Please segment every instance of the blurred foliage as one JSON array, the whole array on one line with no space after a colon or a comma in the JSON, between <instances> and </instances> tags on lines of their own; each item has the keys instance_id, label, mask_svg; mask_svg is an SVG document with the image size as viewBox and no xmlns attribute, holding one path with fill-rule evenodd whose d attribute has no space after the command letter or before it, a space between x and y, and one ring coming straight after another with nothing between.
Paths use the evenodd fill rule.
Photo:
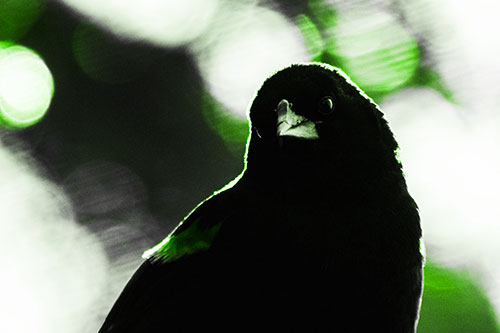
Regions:
<instances>
[{"instance_id":1,"label":"blurred foliage","mask_svg":"<svg viewBox=\"0 0 500 333\"><path fill-rule=\"evenodd\" d=\"M249 131L247 119L233 112L219 102L207 89L199 62L206 53L194 54L193 48L174 48L154 47L144 42L125 42L110 35L56 1L2 0L0 4L0 40L14 41L35 50L44 60L52 72L57 88L50 109L43 121L13 134L0 131L0 136L13 136L28 143L36 160L49 170L53 181L64 185L73 201L78 221L97 234L114 265L124 267L116 277L109 278L117 292L126 279L137 260L136 254L161 240L172 227L201 200L236 176L242 169L245 146ZM337 36L344 12L333 5L341 4L351 8L376 2L367 1L276 0L272 2L287 19L279 18L298 29L311 60L319 60L343 68L377 103L405 88L424 86L436 90L450 102L456 103L455 93L433 60L433 49L442 45L431 43L408 27L408 20L394 7L386 7L381 25L357 30L353 28L365 22L354 17L344 32L344 45ZM499 332L498 324L489 301L474 277L458 271L442 267L431 261L425 267L425 284L419 332ZM218 60L221 75L229 73L232 80L237 81L244 73L259 74L259 62L271 57L274 53L256 54L255 50L242 49L246 45L259 45L258 37L254 44L230 44L228 48L246 56L245 70L238 71L239 62L228 70L228 63ZM99 165L101 160L118 167L112 171L99 167L81 170L86 166ZM224 15L233 17L230 4L224 8ZM457 75L454 80L467 82L469 77ZM421 11L422 19L425 33L426 11ZM256 23L239 21L252 29ZM244 40L246 36L235 36L234 41ZM218 26L226 21L221 20L211 24ZM132 173L134 182L124 176ZM134 190L134 183L140 184L140 190ZM221 59L242 60L229 56ZM107 307L95 311L107 312ZM266 45L274 45L270 38Z\"/></svg>"},{"instance_id":2,"label":"blurred foliage","mask_svg":"<svg viewBox=\"0 0 500 333\"><path fill-rule=\"evenodd\" d=\"M500 327L494 313L492 306L484 292L467 273L445 268L434 263L428 261L425 267L424 274L424 278L425 284L418 330L419 333L434 332L440 332L467 333L474 332L489 333L500 332Z\"/></svg>"},{"instance_id":3,"label":"blurred foliage","mask_svg":"<svg viewBox=\"0 0 500 333\"><path fill-rule=\"evenodd\" d=\"M79 24L76 28L73 35L72 45L75 59L82 70L90 77L95 80L113 84L117 84L129 81L135 79L147 71L149 66L153 65L158 59L158 53L152 52L150 47L136 42L135 43L122 41L92 25L88 24Z\"/></svg>"},{"instance_id":4,"label":"blurred foliage","mask_svg":"<svg viewBox=\"0 0 500 333\"><path fill-rule=\"evenodd\" d=\"M324 42L319 31L316 26L307 15L303 14L299 14L295 19L296 23L300 30L303 37L308 51L313 61L319 61L322 53L324 49Z\"/></svg>"},{"instance_id":5,"label":"blurred foliage","mask_svg":"<svg viewBox=\"0 0 500 333\"><path fill-rule=\"evenodd\" d=\"M15 41L20 39L30 28L42 13L45 5L45 1L39 0L2 0L0 3L0 40L4 40Z\"/></svg>"},{"instance_id":6,"label":"blurred foliage","mask_svg":"<svg viewBox=\"0 0 500 333\"><path fill-rule=\"evenodd\" d=\"M226 109L209 94L205 92L202 97L203 110L203 114L206 120L215 133L219 134L228 148L234 155L236 157L241 158L245 152L246 144L249 133L249 123L247 119L235 115Z\"/></svg>"}]
</instances>

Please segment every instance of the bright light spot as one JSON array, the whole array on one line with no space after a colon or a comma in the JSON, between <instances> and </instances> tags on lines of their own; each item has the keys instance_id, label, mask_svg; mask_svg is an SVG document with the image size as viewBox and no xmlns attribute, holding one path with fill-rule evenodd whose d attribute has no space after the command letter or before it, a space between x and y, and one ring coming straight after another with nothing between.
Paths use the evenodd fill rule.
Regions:
<instances>
[{"instance_id":1,"label":"bright light spot","mask_svg":"<svg viewBox=\"0 0 500 333\"><path fill-rule=\"evenodd\" d=\"M7 332L40 332L38 331L41 327L43 332L47 332L47 330L44 331L41 323L44 323L43 314L38 310L43 307L41 299L33 299L33 295L30 294L30 290L26 290L25 282L17 276L11 276L11 272L7 271L3 271L2 283L10 286L9 289L3 297L3 302L0 302L0 318L1 322L0 327ZM30 320L26 320L26 314L30 314ZM13 303L8 302L13 300Z\"/></svg>"},{"instance_id":2,"label":"bright light spot","mask_svg":"<svg viewBox=\"0 0 500 333\"><path fill-rule=\"evenodd\" d=\"M444 0L440 1L416 0L398 2L409 27L415 32L426 47L426 53L432 64L442 77L446 85L453 91L455 99L467 108L469 113L486 114L498 112L497 107L500 103L500 96L497 91L500 84L500 64L498 60L500 53L500 39L496 37L496 32L500 30L500 21L497 16L500 11L500 2L489 0L465 1Z\"/></svg>"},{"instance_id":3,"label":"bright light spot","mask_svg":"<svg viewBox=\"0 0 500 333\"><path fill-rule=\"evenodd\" d=\"M370 7L366 9L340 12L337 18L336 24L330 31L331 35L328 47L328 51L341 61L342 68L361 88L370 92L387 92L395 89L409 80L414 74L419 62L419 57L417 43L398 22L395 17L385 12Z\"/></svg>"},{"instance_id":4,"label":"bright light spot","mask_svg":"<svg viewBox=\"0 0 500 333\"><path fill-rule=\"evenodd\" d=\"M21 46L13 46L6 44L0 44L0 125L12 128L20 128L28 126L35 123L41 119L48 109L52 98L54 87L52 75L44 62L39 56L29 49Z\"/></svg>"},{"instance_id":5,"label":"bright light spot","mask_svg":"<svg viewBox=\"0 0 500 333\"><path fill-rule=\"evenodd\" d=\"M120 37L131 40L142 40L162 46L179 46L190 42L202 33L210 22L217 8L218 0L138 0L60 0L64 3L88 17L94 22Z\"/></svg>"},{"instance_id":6,"label":"bright light spot","mask_svg":"<svg viewBox=\"0 0 500 333\"><path fill-rule=\"evenodd\" d=\"M64 332L73 333L91 331L97 331L99 321L97 309L102 302L102 295L105 290L107 261L104 251L97 238L75 222L71 206L68 199L60 188L47 180L37 169L36 164L18 148L7 149L0 141L0 171L2 178L0 185L0 248L2 267L2 275L0 289L0 331L12 333L43 333Z\"/></svg>"},{"instance_id":7,"label":"bright light spot","mask_svg":"<svg viewBox=\"0 0 500 333\"><path fill-rule=\"evenodd\" d=\"M240 8L231 7L229 13L221 13L218 26L213 29L205 38L200 38L197 44L193 46L193 51L197 58L199 67L208 89L213 96L231 111L245 118L247 107L257 90L266 78L278 70L293 63L308 61L309 57L299 30L282 15L269 9L251 6L244 6Z\"/></svg>"},{"instance_id":8,"label":"bright light spot","mask_svg":"<svg viewBox=\"0 0 500 333\"><path fill-rule=\"evenodd\" d=\"M429 89L410 89L395 95L384 101L382 106L401 146L401 157L410 190L420 208L427 252L433 260L451 267L465 268L479 275L496 306L497 314L500 314L499 293L500 288L496 284L500 281L500 246L499 237L500 233L498 195L500 184L500 154L497 147L500 141L499 118L484 119L481 123L465 122L461 116L465 112L450 104L434 91Z\"/></svg>"}]
</instances>

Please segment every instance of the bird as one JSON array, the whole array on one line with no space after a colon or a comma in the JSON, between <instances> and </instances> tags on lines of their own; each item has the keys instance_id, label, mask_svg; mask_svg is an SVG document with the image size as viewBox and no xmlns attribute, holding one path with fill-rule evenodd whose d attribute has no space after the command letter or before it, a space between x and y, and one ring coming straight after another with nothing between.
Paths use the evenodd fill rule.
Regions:
<instances>
[{"instance_id":1,"label":"bird","mask_svg":"<svg viewBox=\"0 0 500 333\"><path fill-rule=\"evenodd\" d=\"M340 68L321 62L293 63L280 69L265 79L249 107L249 133L242 172L232 181L196 206L165 239L144 254L144 261L133 275L116 301L100 329L99 333L168 332L194 332L202 329L220 332L254 331L313 332L415 332L419 317L423 287L424 256L421 248L422 232L417 204L409 193L400 159L397 154L399 147L381 109Z\"/></svg>"}]
</instances>

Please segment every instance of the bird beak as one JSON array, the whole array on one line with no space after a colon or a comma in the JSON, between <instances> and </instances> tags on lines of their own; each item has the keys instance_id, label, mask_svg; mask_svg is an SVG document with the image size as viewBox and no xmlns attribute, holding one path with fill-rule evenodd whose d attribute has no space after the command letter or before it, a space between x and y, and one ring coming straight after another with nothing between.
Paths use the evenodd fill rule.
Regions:
<instances>
[{"instance_id":1,"label":"bird beak","mask_svg":"<svg viewBox=\"0 0 500 333\"><path fill-rule=\"evenodd\" d=\"M279 103L276 109L277 115L277 136L281 137L284 136L290 136L299 138L310 139L319 139L319 137L314 123L305 117L297 114L291 109L291 105L286 99L282 99Z\"/></svg>"}]
</instances>

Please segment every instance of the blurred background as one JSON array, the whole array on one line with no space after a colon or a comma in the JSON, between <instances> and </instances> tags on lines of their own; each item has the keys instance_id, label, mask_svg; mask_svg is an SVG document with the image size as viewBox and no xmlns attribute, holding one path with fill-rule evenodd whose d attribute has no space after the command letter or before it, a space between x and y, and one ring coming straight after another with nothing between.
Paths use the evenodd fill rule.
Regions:
<instances>
[{"instance_id":1,"label":"blurred background","mask_svg":"<svg viewBox=\"0 0 500 333\"><path fill-rule=\"evenodd\" d=\"M322 61L342 68L383 109L401 147L399 153L411 192L420 208L427 252L425 288L418 332L500 332L500 203L497 192L500 187L500 38L499 5L497 1L409 0L273 0L142 0L0 0L0 293L0 332L54 333L96 332L122 288L142 260L141 253L162 240L196 204L241 173L248 129L247 106L262 81L276 70L295 62Z\"/></svg>"}]
</instances>

